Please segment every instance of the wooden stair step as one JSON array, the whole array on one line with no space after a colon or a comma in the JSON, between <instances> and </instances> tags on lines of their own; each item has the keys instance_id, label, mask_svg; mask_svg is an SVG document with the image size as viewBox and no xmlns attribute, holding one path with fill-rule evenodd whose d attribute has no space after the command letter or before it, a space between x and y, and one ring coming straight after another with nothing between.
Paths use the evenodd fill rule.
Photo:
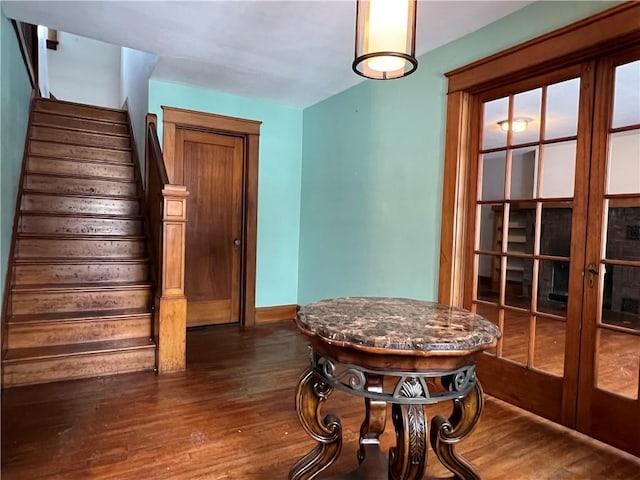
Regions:
<instances>
[{"instance_id":1,"label":"wooden stair step","mask_svg":"<svg viewBox=\"0 0 640 480\"><path fill-rule=\"evenodd\" d=\"M51 174L44 174L26 173L24 188L29 191L35 191L45 193L72 194L86 194L106 196L137 197L137 182L126 179L111 179L107 180L103 179L71 177Z\"/></svg>"},{"instance_id":2,"label":"wooden stair step","mask_svg":"<svg viewBox=\"0 0 640 480\"><path fill-rule=\"evenodd\" d=\"M114 135L129 136L129 128L127 124L119 122L115 123L110 121L81 118L55 113L47 113L34 111L31 118L32 125L53 126L65 128L80 131Z\"/></svg>"},{"instance_id":3,"label":"wooden stair step","mask_svg":"<svg viewBox=\"0 0 640 480\"><path fill-rule=\"evenodd\" d=\"M60 158L67 158L85 160L96 160L107 161L115 163L132 163L132 157L131 150L122 150L110 149L46 141L30 140L28 150L30 154Z\"/></svg>"},{"instance_id":4,"label":"wooden stair step","mask_svg":"<svg viewBox=\"0 0 640 480\"><path fill-rule=\"evenodd\" d=\"M102 353L112 351L119 351L138 348L142 347L147 348L155 346L153 342L149 337L144 337L140 338L133 338L120 340L79 343L42 347L19 349L14 349L6 354L3 360L3 364L9 364L27 360L32 361L57 357L61 357L81 355L89 355L95 353Z\"/></svg>"},{"instance_id":5,"label":"wooden stair step","mask_svg":"<svg viewBox=\"0 0 640 480\"><path fill-rule=\"evenodd\" d=\"M53 142L94 147L102 147L112 149L119 149L130 150L130 140L128 136L117 136L99 133L86 132L54 127L56 126L46 126L32 125L30 132L30 138L35 140Z\"/></svg>"},{"instance_id":6,"label":"wooden stair step","mask_svg":"<svg viewBox=\"0 0 640 480\"><path fill-rule=\"evenodd\" d=\"M82 257L121 259L134 259L146 257L146 247L145 238L141 236L110 236L88 235L53 235L45 236L22 234L17 237L15 254L17 259L25 259L51 257L73 258Z\"/></svg>"},{"instance_id":7,"label":"wooden stair step","mask_svg":"<svg viewBox=\"0 0 640 480\"><path fill-rule=\"evenodd\" d=\"M27 173L46 174L53 174L75 176L79 178L86 177L96 178L133 180L135 177L134 165L121 164L101 161L92 161L73 159L59 159L33 155L28 158Z\"/></svg>"},{"instance_id":8,"label":"wooden stair step","mask_svg":"<svg viewBox=\"0 0 640 480\"><path fill-rule=\"evenodd\" d=\"M118 259L61 259L57 259L16 260L14 264L14 284L39 284L56 283L61 284L80 283L123 282L144 282L149 280L150 270L149 261L145 259L128 260Z\"/></svg>"},{"instance_id":9,"label":"wooden stair step","mask_svg":"<svg viewBox=\"0 0 640 480\"><path fill-rule=\"evenodd\" d=\"M31 315L21 315L9 317L7 325L7 343L8 349L34 348L40 346L48 346L111 340L120 340L130 338L150 338L152 334L152 313L146 309L131 310L80 312L69 312L53 314Z\"/></svg>"},{"instance_id":10,"label":"wooden stair step","mask_svg":"<svg viewBox=\"0 0 640 480\"><path fill-rule=\"evenodd\" d=\"M154 369L155 362L155 345L150 338L135 338L131 339L83 343L36 348L15 349L8 351L3 362L2 374L4 386L14 386L117 374Z\"/></svg>"},{"instance_id":11,"label":"wooden stair step","mask_svg":"<svg viewBox=\"0 0 640 480\"><path fill-rule=\"evenodd\" d=\"M108 196L92 196L68 194L61 194L39 193L26 191L22 193L21 208L21 212L48 212L57 213L80 214L117 215L133 216L140 214L140 200L136 199Z\"/></svg>"},{"instance_id":12,"label":"wooden stair step","mask_svg":"<svg viewBox=\"0 0 640 480\"><path fill-rule=\"evenodd\" d=\"M71 102L60 101L45 99L38 99L35 103L35 110L40 112L53 113L74 117L83 118L93 120L103 120L112 122L127 123L127 115L126 111L122 110L79 104Z\"/></svg>"},{"instance_id":13,"label":"wooden stair step","mask_svg":"<svg viewBox=\"0 0 640 480\"><path fill-rule=\"evenodd\" d=\"M89 284L70 284L63 286L46 284L38 285L15 285L11 290L11 315L17 315L92 310L115 310L149 308L152 303L152 292L150 283L105 283L99 285Z\"/></svg>"},{"instance_id":14,"label":"wooden stair step","mask_svg":"<svg viewBox=\"0 0 640 480\"><path fill-rule=\"evenodd\" d=\"M128 218L102 215L68 215L61 213L56 214L33 212L21 212L18 233L46 234L59 234L74 235L81 234L143 236L143 220L139 217Z\"/></svg>"}]
</instances>

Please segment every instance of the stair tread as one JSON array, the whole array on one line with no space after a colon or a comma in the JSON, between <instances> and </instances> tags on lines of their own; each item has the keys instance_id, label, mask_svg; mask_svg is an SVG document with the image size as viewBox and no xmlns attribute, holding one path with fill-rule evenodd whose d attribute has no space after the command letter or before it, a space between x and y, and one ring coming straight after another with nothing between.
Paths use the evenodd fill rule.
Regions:
<instances>
[{"instance_id":1,"label":"stair tread","mask_svg":"<svg viewBox=\"0 0 640 480\"><path fill-rule=\"evenodd\" d=\"M66 101L40 98L35 102L34 111L45 113L56 113L75 118L82 118L92 120L105 120L112 123L123 124L127 124L127 110L104 107L90 105ZM124 117L123 119L105 118L99 112L115 113L116 115ZM71 111L67 109L56 109L57 104L63 107L77 107L85 112ZM53 107L53 109L47 107Z\"/></svg>"},{"instance_id":2,"label":"stair tread","mask_svg":"<svg viewBox=\"0 0 640 480\"><path fill-rule=\"evenodd\" d=\"M12 315L8 320L8 324L43 323L59 321L69 322L93 320L115 319L129 317L139 316L148 317L154 313L149 309L121 309L119 310L104 310L90 311L64 312L41 314L32 314Z\"/></svg>"},{"instance_id":3,"label":"stair tread","mask_svg":"<svg viewBox=\"0 0 640 480\"><path fill-rule=\"evenodd\" d=\"M98 257L40 257L18 258L14 260L14 264L24 265L39 264L57 264L61 265L88 264L131 264L150 263L150 258L146 257L132 258L128 258L116 257L112 258Z\"/></svg>"},{"instance_id":4,"label":"stair tread","mask_svg":"<svg viewBox=\"0 0 640 480\"><path fill-rule=\"evenodd\" d=\"M40 103L57 104L63 104L65 105L82 107L104 111L113 111L111 112L126 114L128 110L117 108L100 106L75 102L67 100L56 99L41 97L39 97L36 104Z\"/></svg>"},{"instance_id":5,"label":"stair tread","mask_svg":"<svg viewBox=\"0 0 640 480\"><path fill-rule=\"evenodd\" d=\"M97 130L82 128L43 122L41 121L33 121L32 124L34 126L48 128L52 128L69 131L81 133L85 133L95 135L101 135L109 137L130 138L130 133L121 133L105 132ZM119 124L122 122L111 122L97 119L92 121L104 123L114 123ZM78 118L76 117L71 117L67 115L58 114L51 112L47 112L55 115L62 116L70 118Z\"/></svg>"},{"instance_id":6,"label":"stair tread","mask_svg":"<svg viewBox=\"0 0 640 480\"><path fill-rule=\"evenodd\" d=\"M85 240L108 241L145 241L145 236L141 235L111 235L89 234L83 234L79 233L75 234L63 234L55 233L47 234L37 233L19 232L16 234L18 239L35 239L66 240Z\"/></svg>"},{"instance_id":7,"label":"stair tread","mask_svg":"<svg viewBox=\"0 0 640 480\"><path fill-rule=\"evenodd\" d=\"M68 217L89 218L104 219L137 220L143 220L145 216L141 215L106 214L79 213L71 212L55 212L49 211L27 210L21 210L20 215L55 217Z\"/></svg>"},{"instance_id":8,"label":"stair tread","mask_svg":"<svg viewBox=\"0 0 640 480\"><path fill-rule=\"evenodd\" d=\"M120 183L137 183L137 179L133 178L109 177L99 176L81 175L67 174L55 173L27 171L24 174L31 177L35 176L52 177L63 179L82 179L89 180L110 181ZM30 191L25 189L24 191Z\"/></svg>"},{"instance_id":9,"label":"stair tread","mask_svg":"<svg viewBox=\"0 0 640 480\"><path fill-rule=\"evenodd\" d=\"M59 157L48 155L43 155L36 153L28 152L28 157L32 158L36 158L49 160L54 162L62 160L65 161L69 161L79 163L93 164L111 166L129 167L133 167L134 165L133 161L127 162L121 162L98 159L92 159L72 157ZM26 171L41 174L38 172L33 172L31 169ZM103 178L111 178L109 177L100 177Z\"/></svg>"},{"instance_id":10,"label":"stair tread","mask_svg":"<svg viewBox=\"0 0 640 480\"><path fill-rule=\"evenodd\" d=\"M138 181L132 176L128 178L124 177L105 176L95 175L77 174L65 173L54 173L42 172L31 170L26 170L24 175L46 175L57 176L63 178L86 180L90 180L107 181L114 182L135 183Z\"/></svg>"},{"instance_id":11,"label":"stair tread","mask_svg":"<svg viewBox=\"0 0 640 480\"><path fill-rule=\"evenodd\" d=\"M35 138L30 133L30 141L52 144L60 145L64 145L75 146L99 150L107 150L121 152L130 152L132 151L131 147L98 146L93 145L89 144L69 141L65 141L60 139L56 140ZM57 156L54 158L69 158L66 156ZM56 128L51 126L47 126L44 128ZM93 135L100 135L95 133L90 133ZM74 158L82 158L80 157L71 157Z\"/></svg>"},{"instance_id":12,"label":"stair tread","mask_svg":"<svg viewBox=\"0 0 640 480\"><path fill-rule=\"evenodd\" d=\"M3 360L2 364L16 363L28 360L36 360L70 356L85 355L100 353L114 352L126 350L134 350L144 348L155 348L155 344L152 339L145 337L120 340L99 341L84 343L61 345L42 347L21 348L8 350Z\"/></svg>"},{"instance_id":13,"label":"stair tread","mask_svg":"<svg viewBox=\"0 0 640 480\"><path fill-rule=\"evenodd\" d=\"M23 190L23 194L27 194L47 196L60 197L86 198L89 199L106 199L139 201L140 197L137 195L113 195L101 193L101 194L74 193L70 192L65 192L61 193L57 192L50 192L25 188Z\"/></svg>"},{"instance_id":14,"label":"stair tread","mask_svg":"<svg viewBox=\"0 0 640 480\"><path fill-rule=\"evenodd\" d=\"M106 137L129 138L132 136L128 133L122 133L104 132L97 130L93 130L84 128L76 127L70 127L67 125L61 125L54 123L40 122L42 121L35 121L31 122L31 125L42 128L54 128L58 130L64 130L69 132L80 133L85 133L91 135L102 135ZM64 116L63 114L58 116ZM96 120L100 122L102 120Z\"/></svg>"},{"instance_id":15,"label":"stair tread","mask_svg":"<svg viewBox=\"0 0 640 480\"><path fill-rule=\"evenodd\" d=\"M12 292L17 293L41 292L46 291L73 291L77 290L81 291L92 290L90 291L101 290L141 289L146 288L151 288L154 283L147 281L145 282L102 282L98 284L94 283L71 283L61 286L57 283L53 284L20 284L12 286Z\"/></svg>"},{"instance_id":16,"label":"stair tread","mask_svg":"<svg viewBox=\"0 0 640 480\"><path fill-rule=\"evenodd\" d=\"M64 157L44 154L31 152L29 150L28 155L30 157L34 157L51 160L55 162L60 160L71 161L81 163L92 163L112 165L121 166L134 166L133 160L128 162L120 161L115 161L102 159L98 159L75 157Z\"/></svg>"}]
</instances>

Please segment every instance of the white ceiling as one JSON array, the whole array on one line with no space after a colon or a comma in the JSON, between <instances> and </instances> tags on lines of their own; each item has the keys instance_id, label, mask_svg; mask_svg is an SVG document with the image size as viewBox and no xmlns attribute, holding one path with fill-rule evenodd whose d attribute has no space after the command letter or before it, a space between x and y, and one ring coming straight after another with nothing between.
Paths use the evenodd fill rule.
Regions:
<instances>
[{"instance_id":1,"label":"white ceiling","mask_svg":"<svg viewBox=\"0 0 640 480\"><path fill-rule=\"evenodd\" d=\"M2 1L2 7L6 16L91 38L156 54L160 57L152 78L191 84L238 95L252 97L296 107L306 107L346 89L363 80L351 70L354 48L355 0L305 1L261 1L230 0L220 1ZM478 29L533 2L530 1L420 1L418 7L416 54L420 55Z\"/></svg>"}]
</instances>

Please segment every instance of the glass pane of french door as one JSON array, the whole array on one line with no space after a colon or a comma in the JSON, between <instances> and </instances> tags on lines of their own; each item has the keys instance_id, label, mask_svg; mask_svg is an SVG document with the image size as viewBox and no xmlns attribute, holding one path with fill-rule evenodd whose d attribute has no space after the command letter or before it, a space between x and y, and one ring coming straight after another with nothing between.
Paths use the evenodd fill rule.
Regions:
<instances>
[{"instance_id":1,"label":"glass pane of french door","mask_svg":"<svg viewBox=\"0 0 640 480\"><path fill-rule=\"evenodd\" d=\"M590 239L587 245L587 259L586 286L584 296L582 358L580 369L581 389L579 399L578 426L582 431L640 456L640 330L640 48L616 57L602 60L598 69L594 132L601 135L595 137L591 171L591 197L586 236Z\"/></svg>"},{"instance_id":2,"label":"glass pane of french door","mask_svg":"<svg viewBox=\"0 0 640 480\"><path fill-rule=\"evenodd\" d=\"M487 353L479 362L479 376L488 392L555 421L572 424L575 413L575 391L577 383L577 353L582 279L581 260L584 254L584 238L572 242L576 203L583 211L587 196L576 197L576 169L584 170L588 157L578 139L579 109L581 94L581 68L574 68L563 77L559 74L553 78L482 102L481 130L475 208L476 234L473 249L475 271L473 291L469 303L472 309L496 323L503 332L495 350ZM568 416L563 413L563 404L573 402L574 413ZM570 371L565 368L569 356L573 361ZM572 287L579 295L571 295Z\"/></svg>"}]
</instances>

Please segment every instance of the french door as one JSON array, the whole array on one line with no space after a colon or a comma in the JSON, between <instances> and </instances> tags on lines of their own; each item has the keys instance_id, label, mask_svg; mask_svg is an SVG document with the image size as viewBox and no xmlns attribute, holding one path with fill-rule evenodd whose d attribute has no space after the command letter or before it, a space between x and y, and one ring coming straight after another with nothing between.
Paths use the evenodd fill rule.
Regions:
<instances>
[{"instance_id":1,"label":"french door","mask_svg":"<svg viewBox=\"0 0 640 480\"><path fill-rule=\"evenodd\" d=\"M471 199L466 219L476 228L467 245L467 262L473 272L465 276L463 304L499 325L503 335L494 350L483 355L479 362L479 375L487 392L555 421L580 430L640 456L640 314L640 48L635 48L477 94L472 107L472 163L470 171Z\"/></svg>"}]
</instances>

